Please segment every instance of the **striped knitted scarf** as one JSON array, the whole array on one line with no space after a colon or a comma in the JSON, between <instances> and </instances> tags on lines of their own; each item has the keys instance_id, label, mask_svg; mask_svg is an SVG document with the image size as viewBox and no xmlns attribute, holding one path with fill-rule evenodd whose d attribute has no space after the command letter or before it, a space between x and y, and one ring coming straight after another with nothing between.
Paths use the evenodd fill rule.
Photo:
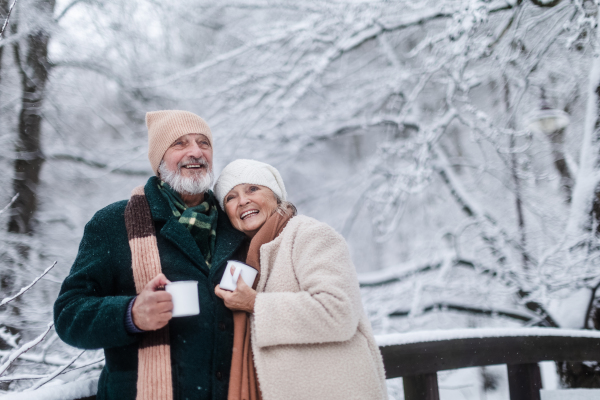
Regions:
<instances>
[{"instance_id":1,"label":"striped knitted scarf","mask_svg":"<svg viewBox=\"0 0 600 400\"><path fill-rule=\"evenodd\" d=\"M210 269L216 238L216 227L218 215L217 202L212 192L208 191L205 197L205 201L198 205L193 207L187 207L178 194L166 183L162 181L157 185L161 193L167 200L171 208L173 215L187 228L197 244L203 255L208 268Z\"/></svg>"},{"instance_id":2,"label":"striped knitted scarf","mask_svg":"<svg viewBox=\"0 0 600 400\"><path fill-rule=\"evenodd\" d=\"M132 268L137 293L139 294L149 281L161 272L161 267L154 225L148 203L144 193L144 186L139 186L134 189L125 210L125 220L132 257ZM138 363L137 400L173 400L169 331L168 325L159 330L146 332L142 335L138 353Z\"/></svg>"}]
</instances>

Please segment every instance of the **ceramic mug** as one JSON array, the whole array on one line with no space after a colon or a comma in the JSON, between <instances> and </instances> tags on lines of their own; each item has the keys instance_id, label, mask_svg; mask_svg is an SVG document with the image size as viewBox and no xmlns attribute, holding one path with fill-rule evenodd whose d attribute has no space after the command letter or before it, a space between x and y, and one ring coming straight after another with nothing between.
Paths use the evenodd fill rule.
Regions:
<instances>
[{"instance_id":1,"label":"ceramic mug","mask_svg":"<svg viewBox=\"0 0 600 400\"><path fill-rule=\"evenodd\" d=\"M222 278L220 282L220 287L225 290L233 291L236 289L238 279L241 275L241 277L248 286L252 287L256 278L258 271L252 267L242 262L233 260L229 260L226 267ZM233 267L235 268L234 275L231 274L231 269Z\"/></svg>"},{"instance_id":2,"label":"ceramic mug","mask_svg":"<svg viewBox=\"0 0 600 400\"><path fill-rule=\"evenodd\" d=\"M178 281L176 282L171 282L165 286L165 290L172 295L173 308L172 313L172 317L180 317L196 315L200 313L198 290L198 281Z\"/></svg>"}]
</instances>

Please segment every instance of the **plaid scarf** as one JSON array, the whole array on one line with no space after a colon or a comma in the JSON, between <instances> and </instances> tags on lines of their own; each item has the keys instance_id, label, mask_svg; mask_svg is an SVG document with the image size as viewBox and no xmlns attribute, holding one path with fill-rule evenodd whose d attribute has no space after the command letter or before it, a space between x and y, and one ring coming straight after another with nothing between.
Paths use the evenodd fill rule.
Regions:
<instances>
[{"instance_id":1,"label":"plaid scarf","mask_svg":"<svg viewBox=\"0 0 600 400\"><path fill-rule=\"evenodd\" d=\"M162 194L167 200L171 208L173 214L178 220L182 224L186 227L194 239L205 258L206 263L209 269L211 268L211 262L215 244L217 219L218 215L217 202L211 190L205 193L205 201L198 205L193 207L187 207L179 195L166 183L162 181L158 186Z\"/></svg>"}]
</instances>

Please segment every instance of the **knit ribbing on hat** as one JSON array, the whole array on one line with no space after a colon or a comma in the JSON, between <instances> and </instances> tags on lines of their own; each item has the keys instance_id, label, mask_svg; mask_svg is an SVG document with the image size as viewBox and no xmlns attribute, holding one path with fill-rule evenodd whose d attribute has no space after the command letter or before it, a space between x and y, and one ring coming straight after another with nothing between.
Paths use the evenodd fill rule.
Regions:
<instances>
[{"instance_id":1,"label":"knit ribbing on hat","mask_svg":"<svg viewBox=\"0 0 600 400\"><path fill-rule=\"evenodd\" d=\"M278 170L272 166L268 164L254 160L244 159L239 159L230 163L224 168L215 185L214 190L215 195L222 209L224 209L224 199L228 192L236 186L242 184L254 184L267 187L273 191L280 200L287 201L287 193L281 176Z\"/></svg>"},{"instance_id":2,"label":"knit ribbing on hat","mask_svg":"<svg viewBox=\"0 0 600 400\"><path fill-rule=\"evenodd\" d=\"M188 111L174 110L164 110L160 111L148 112L146 115L146 123L148 130L149 149L148 156L153 170L158 176L158 167L166 151L176 139L184 135L193 133L206 135L213 147L213 140L211 130L205 121L200 117Z\"/></svg>"},{"instance_id":3,"label":"knit ribbing on hat","mask_svg":"<svg viewBox=\"0 0 600 400\"><path fill-rule=\"evenodd\" d=\"M139 295L147 283L161 272L161 266L154 226L149 206L144 193L144 186L139 186L134 189L125 210L125 221L128 239L132 255L132 267L136 290ZM137 400L173 400L173 394L170 349L169 326L155 331L149 331L142 334L138 351L138 363Z\"/></svg>"}]
</instances>

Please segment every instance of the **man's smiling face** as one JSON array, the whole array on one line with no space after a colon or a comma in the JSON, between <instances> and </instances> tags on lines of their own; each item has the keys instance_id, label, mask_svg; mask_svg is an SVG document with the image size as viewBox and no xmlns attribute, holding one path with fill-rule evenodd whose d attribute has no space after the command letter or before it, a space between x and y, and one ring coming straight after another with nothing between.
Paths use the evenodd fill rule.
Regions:
<instances>
[{"instance_id":1,"label":"man's smiling face","mask_svg":"<svg viewBox=\"0 0 600 400\"><path fill-rule=\"evenodd\" d=\"M212 168L213 149L209 140L205 135L192 133L181 136L174 141L164 154L163 159L166 168L170 171L179 172L183 178L199 178L207 174ZM203 164L202 160L206 161Z\"/></svg>"}]
</instances>

